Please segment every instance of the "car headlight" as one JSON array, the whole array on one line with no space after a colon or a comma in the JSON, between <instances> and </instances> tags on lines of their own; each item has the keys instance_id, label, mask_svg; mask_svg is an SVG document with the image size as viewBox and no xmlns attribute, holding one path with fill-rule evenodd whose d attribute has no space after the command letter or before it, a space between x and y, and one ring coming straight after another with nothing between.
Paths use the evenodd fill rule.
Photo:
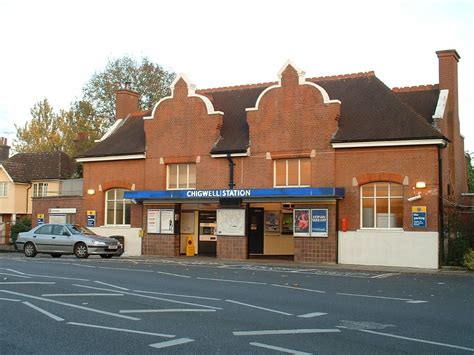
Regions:
<instances>
[{"instance_id":1,"label":"car headlight","mask_svg":"<svg viewBox=\"0 0 474 355\"><path fill-rule=\"evenodd\" d=\"M103 242L94 240L92 242L93 245L98 246L103 246L107 245Z\"/></svg>"}]
</instances>

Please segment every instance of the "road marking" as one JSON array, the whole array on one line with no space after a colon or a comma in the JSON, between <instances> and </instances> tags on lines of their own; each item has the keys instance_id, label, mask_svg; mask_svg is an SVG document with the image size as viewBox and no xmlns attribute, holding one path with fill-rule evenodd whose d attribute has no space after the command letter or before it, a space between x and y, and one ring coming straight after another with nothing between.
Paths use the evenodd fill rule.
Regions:
<instances>
[{"instance_id":1,"label":"road marking","mask_svg":"<svg viewBox=\"0 0 474 355\"><path fill-rule=\"evenodd\" d=\"M54 276L42 275L30 274L26 274L29 276L36 277L49 278L62 279L67 280L84 281L90 281L87 279L76 278L64 277Z\"/></svg>"},{"instance_id":2,"label":"road marking","mask_svg":"<svg viewBox=\"0 0 474 355\"><path fill-rule=\"evenodd\" d=\"M72 322L68 322L65 324L80 326L94 328L123 332L132 333L138 334L155 336L167 338L174 338L175 336L176 335L164 334L156 333L141 331L134 330L121 328L109 327L90 324Z\"/></svg>"},{"instance_id":3,"label":"road marking","mask_svg":"<svg viewBox=\"0 0 474 355\"><path fill-rule=\"evenodd\" d=\"M258 282L247 281L233 280L224 279L206 278L199 277L196 279L203 280L209 280L213 281L228 282L239 283L254 284L265 285L268 283Z\"/></svg>"},{"instance_id":4,"label":"road marking","mask_svg":"<svg viewBox=\"0 0 474 355\"><path fill-rule=\"evenodd\" d=\"M133 269L128 268L124 268L106 267L98 267L96 268L102 269L119 270L127 271L142 272L154 273L156 271L151 270Z\"/></svg>"},{"instance_id":5,"label":"road marking","mask_svg":"<svg viewBox=\"0 0 474 355\"><path fill-rule=\"evenodd\" d=\"M0 282L0 285L11 285L28 284L55 284L55 282L43 282L27 281L23 281L21 282Z\"/></svg>"},{"instance_id":6,"label":"road marking","mask_svg":"<svg viewBox=\"0 0 474 355\"><path fill-rule=\"evenodd\" d=\"M338 329L289 329L287 330L272 330L250 331L237 331L233 332L234 336L243 336L264 335L277 335L294 334L298 334L333 333L337 333L342 332Z\"/></svg>"},{"instance_id":7,"label":"road marking","mask_svg":"<svg viewBox=\"0 0 474 355\"><path fill-rule=\"evenodd\" d=\"M69 294L42 294L42 297L72 297L91 296L123 296L123 294L115 294L95 293L71 293Z\"/></svg>"},{"instance_id":8,"label":"road marking","mask_svg":"<svg viewBox=\"0 0 474 355\"><path fill-rule=\"evenodd\" d=\"M300 315L297 317L304 318L309 318L325 315L329 314L328 313L316 312L312 312L314 313L309 313L301 315Z\"/></svg>"},{"instance_id":9,"label":"road marking","mask_svg":"<svg viewBox=\"0 0 474 355\"><path fill-rule=\"evenodd\" d=\"M83 267L92 268L96 268L96 266L87 265L72 263L71 265Z\"/></svg>"},{"instance_id":10,"label":"road marking","mask_svg":"<svg viewBox=\"0 0 474 355\"><path fill-rule=\"evenodd\" d=\"M168 347L179 345L191 342L195 341L194 340L187 338L179 338L181 339L170 340L172 341L167 341L159 343L151 344L148 346L158 349Z\"/></svg>"},{"instance_id":11,"label":"road marking","mask_svg":"<svg viewBox=\"0 0 474 355\"><path fill-rule=\"evenodd\" d=\"M474 352L474 348L470 348L451 344L437 342L425 340L417 338L412 338L393 334L387 333L378 332L370 330L360 329L355 329L358 331L384 336L396 338L406 340L417 342L446 347L463 350Z\"/></svg>"},{"instance_id":12,"label":"road marking","mask_svg":"<svg viewBox=\"0 0 474 355\"><path fill-rule=\"evenodd\" d=\"M132 290L135 292L163 295L180 297L189 298L194 298L198 299L211 300L219 301L222 299L216 298L206 297L198 296L194 296L177 294L165 293L148 291Z\"/></svg>"},{"instance_id":13,"label":"road marking","mask_svg":"<svg viewBox=\"0 0 474 355\"><path fill-rule=\"evenodd\" d=\"M0 298L0 300L4 301L8 301L19 302L22 300L13 299L5 298Z\"/></svg>"},{"instance_id":14,"label":"road marking","mask_svg":"<svg viewBox=\"0 0 474 355\"><path fill-rule=\"evenodd\" d=\"M58 301L40 297L10 291L4 290L0 290L0 292L2 292L16 295L39 300L52 303L59 304L65 306L84 310L96 313L127 319L132 320L140 320L139 318L131 317L112 313L92 308L77 305Z\"/></svg>"},{"instance_id":15,"label":"road marking","mask_svg":"<svg viewBox=\"0 0 474 355\"><path fill-rule=\"evenodd\" d=\"M161 274L172 276L180 277L185 278L189 278L191 277L187 275L183 275L171 273L166 272L156 271L156 273Z\"/></svg>"},{"instance_id":16,"label":"road marking","mask_svg":"<svg viewBox=\"0 0 474 355\"><path fill-rule=\"evenodd\" d=\"M64 319L57 316L47 311L32 304L26 301L22 302L22 303L28 306L33 309L34 309L47 316L57 321L64 321Z\"/></svg>"},{"instance_id":17,"label":"road marking","mask_svg":"<svg viewBox=\"0 0 474 355\"><path fill-rule=\"evenodd\" d=\"M252 308L263 310L271 312L285 315L289 316L293 315L290 313L284 312L276 310L266 308L248 304L236 301L230 300L225 300L228 302L245 306Z\"/></svg>"},{"instance_id":18,"label":"road marking","mask_svg":"<svg viewBox=\"0 0 474 355\"><path fill-rule=\"evenodd\" d=\"M320 293L327 293L324 291L317 290L311 289L309 289L297 287L283 285L273 284L270 285L273 286L277 287L293 289L298 290L311 292Z\"/></svg>"},{"instance_id":19,"label":"road marking","mask_svg":"<svg viewBox=\"0 0 474 355\"><path fill-rule=\"evenodd\" d=\"M107 283L99 281L95 281L93 282L108 286L116 288L122 290L129 291L129 289L127 288L122 287Z\"/></svg>"},{"instance_id":20,"label":"road marking","mask_svg":"<svg viewBox=\"0 0 474 355\"><path fill-rule=\"evenodd\" d=\"M371 298L384 299L391 300L404 301L407 303L425 303L429 301L416 300L402 298L390 297L380 296L368 295L360 294L342 293L335 293L338 295L348 296L359 297Z\"/></svg>"},{"instance_id":21,"label":"road marking","mask_svg":"<svg viewBox=\"0 0 474 355\"><path fill-rule=\"evenodd\" d=\"M25 273L17 271L18 270L10 269L6 268L5 270L16 273L21 275L25 275Z\"/></svg>"},{"instance_id":22,"label":"road marking","mask_svg":"<svg viewBox=\"0 0 474 355\"><path fill-rule=\"evenodd\" d=\"M384 273L386 274L382 274L371 277L372 278L386 278L391 276L400 275L400 273Z\"/></svg>"},{"instance_id":23,"label":"road marking","mask_svg":"<svg viewBox=\"0 0 474 355\"><path fill-rule=\"evenodd\" d=\"M163 313L184 312L214 312L217 310L213 309L148 309L144 310L121 310L118 312L123 313L128 313L126 314L133 313Z\"/></svg>"},{"instance_id":24,"label":"road marking","mask_svg":"<svg viewBox=\"0 0 474 355\"><path fill-rule=\"evenodd\" d=\"M264 348L266 349L278 351L290 354L299 355L311 355L312 353L303 352L286 348L274 346L266 344L255 342L250 342L249 344L253 346Z\"/></svg>"},{"instance_id":25,"label":"road marking","mask_svg":"<svg viewBox=\"0 0 474 355\"><path fill-rule=\"evenodd\" d=\"M222 308L211 306L204 305L179 301L163 298L145 295L129 292L118 291L109 289L100 288L89 286L83 285L73 284L73 286L86 288L100 290L114 292L118 292L129 295L146 298L160 300L169 302L174 303L187 305L200 307L204 308L208 308L212 309L221 310Z\"/></svg>"},{"instance_id":26,"label":"road marking","mask_svg":"<svg viewBox=\"0 0 474 355\"><path fill-rule=\"evenodd\" d=\"M24 276L16 274L4 273L0 273L0 275L11 276L11 277L24 278L30 279L32 278L28 276Z\"/></svg>"}]
</instances>

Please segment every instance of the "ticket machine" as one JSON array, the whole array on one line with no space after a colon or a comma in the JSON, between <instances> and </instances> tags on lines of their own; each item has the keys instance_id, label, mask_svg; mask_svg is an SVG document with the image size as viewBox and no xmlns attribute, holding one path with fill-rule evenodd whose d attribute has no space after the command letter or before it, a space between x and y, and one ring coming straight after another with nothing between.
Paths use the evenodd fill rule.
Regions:
<instances>
[{"instance_id":1,"label":"ticket machine","mask_svg":"<svg viewBox=\"0 0 474 355\"><path fill-rule=\"evenodd\" d=\"M203 254L216 255L217 232L216 225L216 211L201 211L199 217L199 254Z\"/></svg>"}]
</instances>

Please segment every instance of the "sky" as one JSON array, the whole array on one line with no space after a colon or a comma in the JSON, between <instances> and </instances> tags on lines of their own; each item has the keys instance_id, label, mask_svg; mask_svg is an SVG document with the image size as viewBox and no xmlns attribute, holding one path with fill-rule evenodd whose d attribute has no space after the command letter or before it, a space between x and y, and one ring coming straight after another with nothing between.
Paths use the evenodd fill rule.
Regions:
<instances>
[{"instance_id":1,"label":"sky","mask_svg":"<svg viewBox=\"0 0 474 355\"><path fill-rule=\"evenodd\" d=\"M71 102L81 97L82 88L95 72L103 70L109 60L127 55L138 59L145 57L171 71L185 74L197 88L204 88L276 81L278 72L289 58L310 77L373 71L389 88L438 83L438 67L437 50L456 49L461 57L459 64L459 112L466 150L474 153L474 107L473 86L468 82L474 78L474 0L343 1L293 0L185 1L121 0L72 0L64 1L42 0L0 0L0 136L13 140L16 134L15 124L22 127L30 118L30 108L46 97L56 110L69 108Z\"/></svg>"}]
</instances>

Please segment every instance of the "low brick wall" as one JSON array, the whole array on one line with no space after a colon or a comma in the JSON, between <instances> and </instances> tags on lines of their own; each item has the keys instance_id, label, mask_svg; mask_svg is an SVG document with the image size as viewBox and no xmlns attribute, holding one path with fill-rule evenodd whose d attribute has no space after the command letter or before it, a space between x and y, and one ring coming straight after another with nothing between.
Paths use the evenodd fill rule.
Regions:
<instances>
[{"instance_id":1,"label":"low brick wall","mask_svg":"<svg viewBox=\"0 0 474 355\"><path fill-rule=\"evenodd\" d=\"M294 240L295 249L294 252L294 262L313 262L320 263L318 262L336 263L336 245L334 237L325 238L305 237L295 237Z\"/></svg>"},{"instance_id":2,"label":"low brick wall","mask_svg":"<svg viewBox=\"0 0 474 355\"><path fill-rule=\"evenodd\" d=\"M216 255L218 259L232 259L239 260L248 259L248 238L245 236L238 236L240 237L232 236L218 236L217 241L217 255Z\"/></svg>"},{"instance_id":3,"label":"low brick wall","mask_svg":"<svg viewBox=\"0 0 474 355\"><path fill-rule=\"evenodd\" d=\"M143 238L142 251L142 255L153 255L167 257L173 257L179 255L179 236L173 235L149 234Z\"/></svg>"}]
</instances>

